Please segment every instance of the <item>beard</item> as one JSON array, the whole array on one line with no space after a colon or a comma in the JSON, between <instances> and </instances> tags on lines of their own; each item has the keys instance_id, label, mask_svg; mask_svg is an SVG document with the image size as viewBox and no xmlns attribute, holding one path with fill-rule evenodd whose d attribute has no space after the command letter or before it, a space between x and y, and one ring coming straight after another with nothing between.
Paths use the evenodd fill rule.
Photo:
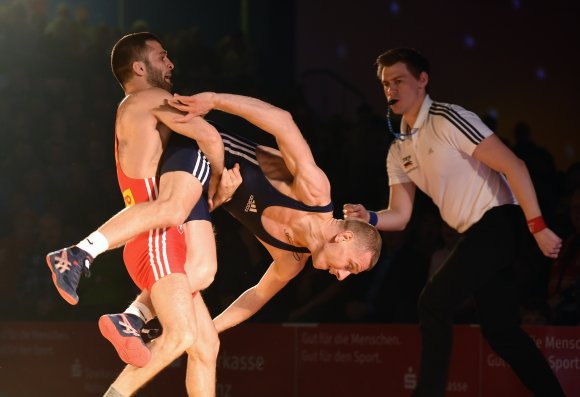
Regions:
<instances>
[{"instance_id":1,"label":"beard","mask_svg":"<svg viewBox=\"0 0 580 397\"><path fill-rule=\"evenodd\" d=\"M170 91L173 85L171 81L165 80L164 76L162 71L153 67L149 62L145 62L147 73L147 81L151 86L163 89L167 91Z\"/></svg>"}]
</instances>

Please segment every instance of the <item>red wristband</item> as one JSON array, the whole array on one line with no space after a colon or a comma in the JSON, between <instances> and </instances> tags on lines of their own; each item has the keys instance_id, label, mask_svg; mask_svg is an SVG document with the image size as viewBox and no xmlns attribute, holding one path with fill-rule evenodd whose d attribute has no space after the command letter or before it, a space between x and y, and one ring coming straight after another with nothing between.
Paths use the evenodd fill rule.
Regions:
<instances>
[{"instance_id":1,"label":"red wristband","mask_svg":"<svg viewBox=\"0 0 580 397\"><path fill-rule=\"evenodd\" d=\"M527 224L531 233L535 234L545 229L546 225L542 216L541 216L534 218L527 221Z\"/></svg>"}]
</instances>

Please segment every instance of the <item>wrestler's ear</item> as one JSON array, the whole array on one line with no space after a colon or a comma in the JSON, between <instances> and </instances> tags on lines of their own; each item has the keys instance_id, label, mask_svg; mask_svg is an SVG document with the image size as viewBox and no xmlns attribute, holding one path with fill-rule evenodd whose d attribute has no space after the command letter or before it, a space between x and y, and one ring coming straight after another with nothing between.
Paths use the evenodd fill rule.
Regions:
<instances>
[{"instance_id":1,"label":"wrestler's ear","mask_svg":"<svg viewBox=\"0 0 580 397\"><path fill-rule=\"evenodd\" d=\"M132 65L133 72L137 75L139 76L143 76L145 73L146 72L145 63L141 61L134 61Z\"/></svg>"},{"instance_id":2,"label":"wrestler's ear","mask_svg":"<svg viewBox=\"0 0 580 397\"><path fill-rule=\"evenodd\" d=\"M335 236L335 241L338 242L342 242L351 240L354 236L353 232L349 230L345 230L340 232Z\"/></svg>"}]
</instances>

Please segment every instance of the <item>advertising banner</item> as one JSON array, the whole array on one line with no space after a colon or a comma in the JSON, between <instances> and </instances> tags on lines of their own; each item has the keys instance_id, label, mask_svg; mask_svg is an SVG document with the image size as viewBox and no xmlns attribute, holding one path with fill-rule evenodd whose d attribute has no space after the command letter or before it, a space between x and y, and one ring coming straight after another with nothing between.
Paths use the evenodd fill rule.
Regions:
<instances>
[{"instance_id":1,"label":"advertising banner","mask_svg":"<svg viewBox=\"0 0 580 397\"><path fill-rule=\"evenodd\" d=\"M221 344L217 364L217 397L301 397L384 396L409 397L416 386L420 368L420 331L417 325L367 324L250 324L243 324L220 335ZM101 397L124 366L113 348L100 334L96 323L0 323L0 397L60 396ZM492 351L480 334L478 326L454 326L453 348L446 397L531 397L507 364ZM580 327L553 327L536 326L524 328L545 356L568 396L580 396ZM141 397L166 396L183 397L187 395L185 387L187 356L183 355L160 373L137 394Z\"/></svg>"}]
</instances>

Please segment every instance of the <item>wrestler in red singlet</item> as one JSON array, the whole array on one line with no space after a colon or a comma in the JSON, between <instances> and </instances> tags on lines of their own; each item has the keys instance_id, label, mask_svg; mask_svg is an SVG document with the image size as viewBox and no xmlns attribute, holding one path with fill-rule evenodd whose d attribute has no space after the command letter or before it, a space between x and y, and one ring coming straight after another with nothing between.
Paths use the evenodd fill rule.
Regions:
<instances>
[{"instance_id":1,"label":"wrestler in red singlet","mask_svg":"<svg viewBox=\"0 0 580 397\"><path fill-rule=\"evenodd\" d=\"M128 271L135 284L141 289L150 290L153 284L161 278L173 273L185 273L184 268L186 256L186 245L182 226L176 227L153 229L141 234L126 244L123 253L124 260ZM157 181L155 177L140 179L128 177L123 171L118 159L117 142L115 148L117 174L119 185L127 208L137 203L157 200L158 190Z\"/></svg>"}]
</instances>

